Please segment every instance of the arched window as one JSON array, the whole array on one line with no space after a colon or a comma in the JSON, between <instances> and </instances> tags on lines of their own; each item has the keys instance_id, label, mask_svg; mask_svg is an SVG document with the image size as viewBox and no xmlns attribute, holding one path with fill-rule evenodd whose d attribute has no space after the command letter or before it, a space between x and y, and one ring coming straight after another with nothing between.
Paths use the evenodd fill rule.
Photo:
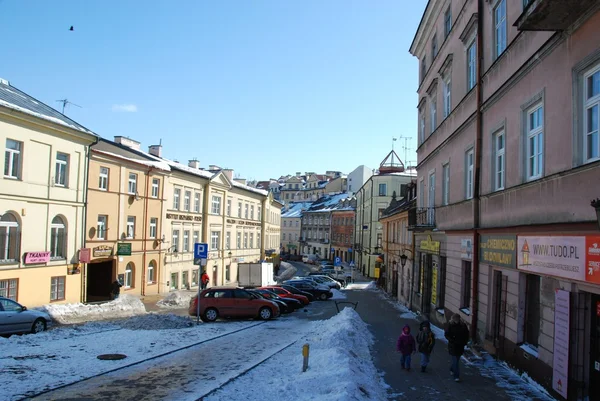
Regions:
<instances>
[{"instance_id":1,"label":"arched window","mask_svg":"<svg viewBox=\"0 0 600 401\"><path fill-rule=\"evenodd\" d=\"M51 225L51 239L50 250L52 259L66 259L66 227L64 221L59 215L53 218Z\"/></svg>"},{"instance_id":2,"label":"arched window","mask_svg":"<svg viewBox=\"0 0 600 401\"><path fill-rule=\"evenodd\" d=\"M8 212L0 216L0 263L9 263L18 261L20 252L20 235L19 224L16 218L13 214Z\"/></svg>"},{"instance_id":3,"label":"arched window","mask_svg":"<svg viewBox=\"0 0 600 401\"><path fill-rule=\"evenodd\" d=\"M148 265L147 272L147 283L151 284L156 282L156 262L155 260L151 260Z\"/></svg>"},{"instance_id":4,"label":"arched window","mask_svg":"<svg viewBox=\"0 0 600 401\"><path fill-rule=\"evenodd\" d=\"M126 266L125 273L124 288L133 288L134 286L134 280L133 282L134 276L134 264L130 261Z\"/></svg>"}]
</instances>

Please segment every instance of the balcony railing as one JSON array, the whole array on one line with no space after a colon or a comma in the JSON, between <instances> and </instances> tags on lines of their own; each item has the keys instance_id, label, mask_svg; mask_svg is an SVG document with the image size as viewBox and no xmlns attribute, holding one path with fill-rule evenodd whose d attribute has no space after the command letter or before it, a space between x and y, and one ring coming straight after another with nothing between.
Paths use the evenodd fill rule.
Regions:
<instances>
[{"instance_id":1,"label":"balcony railing","mask_svg":"<svg viewBox=\"0 0 600 401\"><path fill-rule=\"evenodd\" d=\"M430 229L435 228L435 207L429 207L421 208L415 207L408 210L408 229L414 231L421 229Z\"/></svg>"},{"instance_id":2,"label":"balcony railing","mask_svg":"<svg viewBox=\"0 0 600 401\"><path fill-rule=\"evenodd\" d=\"M529 0L524 2L525 8L521 15L514 24L521 31L560 31L568 29L571 25L587 12L593 5L597 4L597 0Z\"/></svg>"}]
</instances>

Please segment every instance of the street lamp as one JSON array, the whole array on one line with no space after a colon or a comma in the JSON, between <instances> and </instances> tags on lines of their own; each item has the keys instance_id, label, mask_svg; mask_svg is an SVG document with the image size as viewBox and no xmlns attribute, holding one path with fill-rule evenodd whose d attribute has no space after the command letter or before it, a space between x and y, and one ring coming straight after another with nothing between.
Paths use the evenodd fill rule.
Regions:
<instances>
[{"instance_id":1,"label":"street lamp","mask_svg":"<svg viewBox=\"0 0 600 401\"><path fill-rule=\"evenodd\" d=\"M406 254L403 253L400 257L400 262L402 267L405 267L406 263L408 258Z\"/></svg>"},{"instance_id":2,"label":"street lamp","mask_svg":"<svg viewBox=\"0 0 600 401\"><path fill-rule=\"evenodd\" d=\"M232 253L230 250L228 253L228 257L231 258L232 254Z\"/></svg>"},{"instance_id":3,"label":"street lamp","mask_svg":"<svg viewBox=\"0 0 600 401\"><path fill-rule=\"evenodd\" d=\"M594 209L595 208L597 219L598 225L600 229L600 198L598 198L596 199L591 201L591 205Z\"/></svg>"}]
</instances>

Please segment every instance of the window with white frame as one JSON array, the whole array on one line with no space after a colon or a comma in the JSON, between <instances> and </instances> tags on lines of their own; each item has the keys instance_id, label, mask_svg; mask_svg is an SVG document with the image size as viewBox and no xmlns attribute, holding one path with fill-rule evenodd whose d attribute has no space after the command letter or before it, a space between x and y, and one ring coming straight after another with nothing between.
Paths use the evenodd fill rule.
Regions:
<instances>
[{"instance_id":1,"label":"window with white frame","mask_svg":"<svg viewBox=\"0 0 600 401\"><path fill-rule=\"evenodd\" d=\"M241 237L241 232L237 232L236 235L236 249L241 249L242 242Z\"/></svg>"},{"instance_id":2,"label":"window with white frame","mask_svg":"<svg viewBox=\"0 0 600 401\"><path fill-rule=\"evenodd\" d=\"M476 42L475 40L468 46L467 53L467 91L470 91L476 84L476 75L477 57Z\"/></svg>"},{"instance_id":3,"label":"window with white frame","mask_svg":"<svg viewBox=\"0 0 600 401\"><path fill-rule=\"evenodd\" d=\"M194 194L194 211L195 213L199 213L200 211L200 193L196 192Z\"/></svg>"},{"instance_id":4,"label":"window with white frame","mask_svg":"<svg viewBox=\"0 0 600 401\"><path fill-rule=\"evenodd\" d=\"M135 221L136 217L134 216L128 216L127 219L127 229L126 236L129 240L135 238Z\"/></svg>"},{"instance_id":5,"label":"window with white frame","mask_svg":"<svg viewBox=\"0 0 600 401\"><path fill-rule=\"evenodd\" d=\"M450 4L447 9L444 16L444 37L446 38L449 34L452 28L452 19L451 4Z\"/></svg>"},{"instance_id":6,"label":"window with white frame","mask_svg":"<svg viewBox=\"0 0 600 401\"><path fill-rule=\"evenodd\" d=\"M102 190L106 191L108 188L109 169L105 167L100 167L99 178L99 189Z\"/></svg>"},{"instance_id":7,"label":"window with white frame","mask_svg":"<svg viewBox=\"0 0 600 401\"><path fill-rule=\"evenodd\" d=\"M584 162L598 161L600 158L599 123L600 117L600 64L584 76Z\"/></svg>"},{"instance_id":8,"label":"window with white frame","mask_svg":"<svg viewBox=\"0 0 600 401\"><path fill-rule=\"evenodd\" d=\"M156 268L156 262L155 260L151 260L148 265L147 272L147 284L151 284L155 283L156 279L156 274L155 276Z\"/></svg>"},{"instance_id":9,"label":"window with white frame","mask_svg":"<svg viewBox=\"0 0 600 401\"><path fill-rule=\"evenodd\" d=\"M254 220L254 205L251 205L250 208L250 219L253 220Z\"/></svg>"},{"instance_id":10,"label":"window with white frame","mask_svg":"<svg viewBox=\"0 0 600 401\"><path fill-rule=\"evenodd\" d=\"M466 180L465 178L466 189L465 193L466 199L473 199L474 179L474 152L472 148L466 152L465 158L466 158L465 162L466 166Z\"/></svg>"},{"instance_id":11,"label":"window with white frame","mask_svg":"<svg viewBox=\"0 0 600 401\"><path fill-rule=\"evenodd\" d=\"M174 189L173 202L173 209L178 210L179 210L180 204L180 199L181 189L177 188Z\"/></svg>"},{"instance_id":12,"label":"window with white frame","mask_svg":"<svg viewBox=\"0 0 600 401\"><path fill-rule=\"evenodd\" d=\"M217 215L221 213L221 197L219 196L214 196L213 194L212 198L211 207L211 213L213 214L217 214Z\"/></svg>"},{"instance_id":13,"label":"window with white frame","mask_svg":"<svg viewBox=\"0 0 600 401\"><path fill-rule=\"evenodd\" d=\"M137 174L133 173L129 173L128 184L128 193L131 194L136 194L137 188Z\"/></svg>"},{"instance_id":14,"label":"window with white frame","mask_svg":"<svg viewBox=\"0 0 600 401\"><path fill-rule=\"evenodd\" d=\"M504 189L505 181L505 132L503 131L495 133L493 138L494 144L494 163L493 167L494 175L494 190L500 190Z\"/></svg>"},{"instance_id":15,"label":"window with white frame","mask_svg":"<svg viewBox=\"0 0 600 401\"><path fill-rule=\"evenodd\" d=\"M254 233L250 233L249 236L249 246L251 249L254 248Z\"/></svg>"},{"instance_id":16,"label":"window with white frame","mask_svg":"<svg viewBox=\"0 0 600 401\"><path fill-rule=\"evenodd\" d=\"M183 252L189 252L190 250L189 240L190 235L190 231L188 230L184 230L183 233Z\"/></svg>"},{"instance_id":17,"label":"window with white frame","mask_svg":"<svg viewBox=\"0 0 600 401\"><path fill-rule=\"evenodd\" d=\"M385 183L380 183L379 186L379 196L387 196L387 184Z\"/></svg>"},{"instance_id":18,"label":"window with white frame","mask_svg":"<svg viewBox=\"0 0 600 401\"><path fill-rule=\"evenodd\" d=\"M436 92L433 92L430 96L430 130L432 134L435 130L437 126L437 118L436 120L437 112L437 105Z\"/></svg>"},{"instance_id":19,"label":"window with white frame","mask_svg":"<svg viewBox=\"0 0 600 401\"><path fill-rule=\"evenodd\" d=\"M261 220L261 208L262 207L258 206L257 211L257 220Z\"/></svg>"},{"instance_id":20,"label":"window with white frame","mask_svg":"<svg viewBox=\"0 0 600 401\"><path fill-rule=\"evenodd\" d=\"M22 155L23 143L21 142L10 139L6 139L5 159L4 164L4 177L18 179L21 177L21 159Z\"/></svg>"},{"instance_id":21,"label":"window with white frame","mask_svg":"<svg viewBox=\"0 0 600 401\"><path fill-rule=\"evenodd\" d=\"M448 163L442 166L442 205L448 205L449 203L449 182L450 176L449 165Z\"/></svg>"},{"instance_id":22,"label":"window with white frame","mask_svg":"<svg viewBox=\"0 0 600 401\"><path fill-rule=\"evenodd\" d=\"M499 57L503 53L506 48L507 36L506 6L506 0L500 0L497 4L494 9L494 16L495 38L495 58Z\"/></svg>"},{"instance_id":23,"label":"window with white frame","mask_svg":"<svg viewBox=\"0 0 600 401\"><path fill-rule=\"evenodd\" d=\"M156 178L153 178L152 183L151 196L154 198L158 198L159 194L159 190L160 180Z\"/></svg>"},{"instance_id":24,"label":"window with white frame","mask_svg":"<svg viewBox=\"0 0 600 401\"><path fill-rule=\"evenodd\" d=\"M194 244L199 243L199 231L193 231L193 242Z\"/></svg>"},{"instance_id":25,"label":"window with white frame","mask_svg":"<svg viewBox=\"0 0 600 401\"><path fill-rule=\"evenodd\" d=\"M539 103L527 111L527 121L526 125L527 131L527 179L530 180L541 178L543 171L543 105Z\"/></svg>"},{"instance_id":26,"label":"window with white frame","mask_svg":"<svg viewBox=\"0 0 600 401\"><path fill-rule=\"evenodd\" d=\"M261 234L259 233L257 233L257 248L261 248Z\"/></svg>"},{"instance_id":27,"label":"window with white frame","mask_svg":"<svg viewBox=\"0 0 600 401\"><path fill-rule=\"evenodd\" d=\"M171 250L174 252L178 252L179 250L179 231L178 229L172 231L172 243Z\"/></svg>"},{"instance_id":28,"label":"window with white frame","mask_svg":"<svg viewBox=\"0 0 600 401\"><path fill-rule=\"evenodd\" d=\"M52 301L65 300L65 288L66 276L60 276L58 277L51 277L51 281L50 300Z\"/></svg>"},{"instance_id":29,"label":"window with white frame","mask_svg":"<svg viewBox=\"0 0 600 401\"><path fill-rule=\"evenodd\" d=\"M156 238L157 232L157 225L158 219L156 218L151 218L150 221L149 238Z\"/></svg>"},{"instance_id":30,"label":"window with white frame","mask_svg":"<svg viewBox=\"0 0 600 401\"><path fill-rule=\"evenodd\" d=\"M244 218L247 219L249 218L249 206L250 205L246 204L244 206Z\"/></svg>"},{"instance_id":31,"label":"window with white frame","mask_svg":"<svg viewBox=\"0 0 600 401\"><path fill-rule=\"evenodd\" d=\"M55 216L51 223L51 239L50 250L52 259L66 259L66 247L67 243L66 238L66 228L65 223L60 216Z\"/></svg>"},{"instance_id":32,"label":"window with white frame","mask_svg":"<svg viewBox=\"0 0 600 401\"><path fill-rule=\"evenodd\" d=\"M231 232L226 232L226 238L225 245L226 249L231 249Z\"/></svg>"},{"instance_id":33,"label":"window with white frame","mask_svg":"<svg viewBox=\"0 0 600 401\"><path fill-rule=\"evenodd\" d=\"M57 186L66 187L68 184L68 176L69 156L68 154L57 152L56 158L54 184Z\"/></svg>"},{"instance_id":34,"label":"window with white frame","mask_svg":"<svg viewBox=\"0 0 600 401\"><path fill-rule=\"evenodd\" d=\"M286 238L286 233L282 233L282 240L285 240Z\"/></svg>"},{"instance_id":35,"label":"window with white frame","mask_svg":"<svg viewBox=\"0 0 600 401\"><path fill-rule=\"evenodd\" d=\"M231 199L227 199L227 216L231 216L232 199L231 201Z\"/></svg>"},{"instance_id":36,"label":"window with white frame","mask_svg":"<svg viewBox=\"0 0 600 401\"><path fill-rule=\"evenodd\" d=\"M294 236L294 240L297 241L298 241L298 233L295 233Z\"/></svg>"},{"instance_id":37,"label":"window with white frame","mask_svg":"<svg viewBox=\"0 0 600 401\"><path fill-rule=\"evenodd\" d=\"M106 238L107 224L108 216L106 215L98 215L97 226L96 238L99 240L105 240Z\"/></svg>"},{"instance_id":38,"label":"window with white frame","mask_svg":"<svg viewBox=\"0 0 600 401\"><path fill-rule=\"evenodd\" d=\"M244 243L244 249L247 249L248 247L248 233L246 232L244 232L244 237L243 235Z\"/></svg>"},{"instance_id":39,"label":"window with white frame","mask_svg":"<svg viewBox=\"0 0 600 401\"><path fill-rule=\"evenodd\" d=\"M14 262L19 260L20 256L20 235L19 224L15 216L11 213L6 213L0 216L0 262Z\"/></svg>"},{"instance_id":40,"label":"window with white frame","mask_svg":"<svg viewBox=\"0 0 600 401\"><path fill-rule=\"evenodd\" d=\"M184 210L189 212L190 211L191 203L191 192L189 191L185 191L184 196Z\"/></svg>"},{"instance_id":41,"label":"window with white frame","mask_svg":"<svg viewBox=\"0 0 600 401\"><path fill-rule=\"evenodd\" d=\"M242 202L238 202L238 218L242 218Z\"/></svg>"},{"instance_id":42,"label":"window with white frame","mask_svg":"<svg viewBox=\"0 0 600 401\"><path fill-rule=\"evenodd\" d=\"M133 288L134 284L134 279L133 281L134 273L134 266L133 262L129 262L126 266L125 273L123 288Z\"/></svg>"},{"instance_id":43,"label":"window with white frame","mask_svg":"<svg viewBox=\"0 0 600 401\"><path fill-rule=\"evenodd\" d=\"M422 178L419 183L419 187L418 185L419 190L419 194L417 198L417 202L419 207L424 207L424 179Z\"/></svg>"},{"instance_id":44,"label":"window with white frame","mask_svg":"<svg viewBox=\"0 0 600 401\"><path fill-rule=\"evenodd\" d=\"M0 297L8 298L16 302L17 298L18 286L18 279L4 279L0 281Z\"/></svg>"},{"instance_id":45,"label":"window with white frame","mask_svg":"<svg viewBox=\"0 0 600 401\"><path fill-rule=\"evenodd\" d=\"M451 111L452 106L451 103L451 71L448 71L445 76L443 82L443 98L444 114L444 118L448 117Z\"/></svg>"}]
</instances>

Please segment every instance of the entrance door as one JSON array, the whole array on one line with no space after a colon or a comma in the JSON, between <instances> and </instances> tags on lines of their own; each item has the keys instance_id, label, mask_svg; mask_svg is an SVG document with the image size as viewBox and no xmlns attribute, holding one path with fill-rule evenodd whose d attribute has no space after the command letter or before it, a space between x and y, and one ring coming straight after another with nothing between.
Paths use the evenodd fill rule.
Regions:
<instances>
[{"instance_id":1,"label":"entrance door","mask_svg":"<svg viewBox=\"0 0 600 401\"><path fill-rule=\"evenodd\" d=\"M596 295L592 295L592 311L591 334L590 361L589 394L589 400L595 400L600 399L600 296Z\"/></svg>"},{"instance_id":2,"label":"entrance door","mask_svg":"<svg viewBox=\"0 0 600 401\"><path fill-rule=\"evenodd\" d=\"M86 288L86 302L91 302L109 300L111 299L110 293L111 289L111 284L115 279L113 271L113 260L94 263L88 263L87 267Z\"/></svg>"},{"instance_id":3,"label":"entrance door","mask_svg":"<svg viewBox=\"0 0 600 401\"><path fill-rule=\"evenodd\" d=\"M494 278L493 303L492 334L494 345L499 356L502 356L502 353L504 345L505 325L507 288L508 277L503 275L501 271L494 271Z\"/></svg>"},{"instance_id":4,"label":"entrance door","mask_svg":"<svg viewBox=\"0 0 600 401\"><path fill-rule=\"evenodd\" d=\"M422 303L422 315L428 316L431 310L431 289L432 281L431 283L432 275L431 273L432 269L432 255L428 254L422 254L424 259L424 263L423 275L422 280L423 280Z\"/></svg>"}]
</instances>

